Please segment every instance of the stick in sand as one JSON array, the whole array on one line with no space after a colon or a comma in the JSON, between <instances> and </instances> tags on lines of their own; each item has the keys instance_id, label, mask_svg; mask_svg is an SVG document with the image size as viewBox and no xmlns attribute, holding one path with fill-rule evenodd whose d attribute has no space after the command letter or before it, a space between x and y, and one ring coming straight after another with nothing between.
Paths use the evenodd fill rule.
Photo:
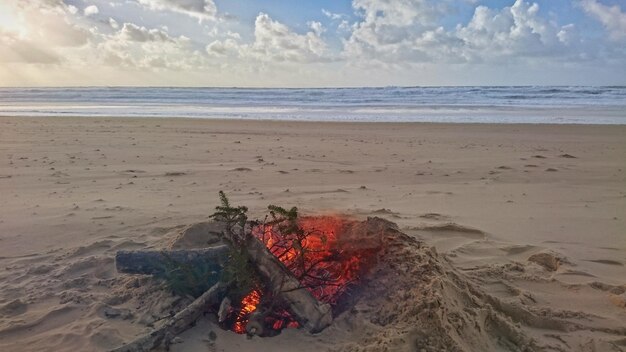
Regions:
<instances>
[{"instance_id":1,"label":"stick in sand","mask_svg":"<svg viewBox=\"0 0 626 352\"><path fill-rule=\"evenodd\" d=\"M226 285L222 283L217 283L194 301L187 307L176 314L160 327L154 330L148 334L140 337L134 341L109 351L112 352L146 352L151 351L164 344L169 345L174 337L180 334L192 326L195 321L206 311L207 307L214 306L220 302L220 297L225 293Z\"/></svg>"}]
</instances>

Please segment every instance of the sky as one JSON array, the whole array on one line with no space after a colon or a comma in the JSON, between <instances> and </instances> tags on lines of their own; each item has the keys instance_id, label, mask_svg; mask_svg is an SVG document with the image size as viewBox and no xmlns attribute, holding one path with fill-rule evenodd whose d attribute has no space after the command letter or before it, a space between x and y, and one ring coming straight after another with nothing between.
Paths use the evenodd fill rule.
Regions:
<instances>
[{"instance_id":1,"label":"sky","mask_svg":"<svg viewBox=\"0 0 626 352\"><path fill-rule=\"evenodd\" d=\"M301 1L281 0L0 0L0 86L170 86L307 87L481 85L626 85L626 0L330 0Z\"/></svg>"}]
</instances>

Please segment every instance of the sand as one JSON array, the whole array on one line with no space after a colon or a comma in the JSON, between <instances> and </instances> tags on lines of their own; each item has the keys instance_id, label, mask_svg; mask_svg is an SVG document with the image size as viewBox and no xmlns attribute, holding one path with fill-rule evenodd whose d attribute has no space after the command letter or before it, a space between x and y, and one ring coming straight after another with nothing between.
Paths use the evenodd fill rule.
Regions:
<instances>
[{"instance_id":1,"label":"sand","mask_svg":"<svg viewBox=\"0 0 626 352\"><path fill-rule=\"evenodd\" d=\"M405 259L390 259L408 267L403 275L390 269L353 309L336 318L335 323L318 336L288 329L276 338L248 338L218 329L207 318L183 335L173 351L292 351L296 345L299 351L426 351L444 347L470 350L626 351L626 126L558 125L501 125L278 122L173 119L73 118L0 118L0 351L97 351L110 349L148 330L160 318L185 304L150 279L116 274L113 256L118 249L164 248L189 225L205 221L217 203L217 191L224 190L235 203L250 206L252 215L261 216L269 203L299 207L304 214L344 213L361 220L372 215L388 219L418 242L406 241ZM410 272L410 268L421 268L425 257L433 258L424 274ZM218 334L215 341L208 338L210 330Z\"/></svg>"}]
</instances>

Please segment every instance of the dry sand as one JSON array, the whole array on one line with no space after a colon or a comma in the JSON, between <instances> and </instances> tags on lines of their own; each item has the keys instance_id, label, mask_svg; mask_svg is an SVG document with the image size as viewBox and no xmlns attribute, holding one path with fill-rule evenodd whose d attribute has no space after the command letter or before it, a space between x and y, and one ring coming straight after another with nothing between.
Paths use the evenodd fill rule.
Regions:
<instances>
[{"instance_id":1,"label":"dry sand","mask_svg":"<svg viewBox=\"0 0 626 352\"><path fill-rule=\"evenodd\" d=\"M172 348L177 351L412 351L444 349L496 350L626 351L626 126L407 124L275 122L168 119L74 118L0 118L0 351L95 351L108 349L147 331L157 319L185 303L166 292L149 279L116 274L113 257L117 249L165 247L186 225L204 221L217 203L217 190L224 190L235 203L247 205L259 217L268 203L299 207L304 214L345 213L360 218L379 215L398 224L399 229L424 243L407 241L405 250L395 253L384 276L352 310L338 317L333 325L318 336L288 329L276 338L252 339L217 329L205 318ZM215 342L208 338L209 330L218 333Z\"/></svg>"}]
</instances>

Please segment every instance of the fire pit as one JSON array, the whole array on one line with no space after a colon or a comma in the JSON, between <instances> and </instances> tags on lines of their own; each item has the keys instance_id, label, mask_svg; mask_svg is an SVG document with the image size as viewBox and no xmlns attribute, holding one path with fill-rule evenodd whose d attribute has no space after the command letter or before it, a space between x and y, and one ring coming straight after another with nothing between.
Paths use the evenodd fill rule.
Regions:
<instances>
[{"instance_id":1,"label":"fire pit","mask_svg":"<svg viewBox=\"0 0 626 352\"><path fill-rule=\"evenodd\" d=\"M407 350L433 351L498 350L512 346L524 346L524 350L538 350L535 340L524 332L517 322L520 312L533 321L540 318L534 312L512 307L508 302L484 292L481 287L484 283L453 267L447 258L414 237L400 231L395 224L380 218L357 221L344 216L296 217L295 212L280 209L280 213L260 221L250 221L240 216L245 210L224 206L224 212L232 211L225 221L195 224L185 229L201 229L204 237L197 245L180 247L172 243L168 251L119 251L115 259L118 272L159 276L167 275L173 262L177 263L180 272L187 272L189 268L204 268L208 276L194 276L193 282L202 286L194 301L177 300L177 313L158 320L158 327L111 351L118 352L150 351L173 342L175 337L191 327L207 312L212 312L200 333L205 336L207 323L212 330L217 322L225 331L212 331L213 336L229 336L225 340L237 338L227 331L250 335L273 336L288 328L298 328L303 332L284 337L287 341L295 336L304 343L316 339L337 343L338 351L358 349L371 352ZM233 272L254 278L250 284L237 286L233 276L225 275ZM163 291L153 289L162 287L156 281L151 284L152 298L163 297ZM517 264L506 264L502 270L519 275ZM140 308L147 298L143 294L138 302ZM335 321L333 329L323 330ZM491 273L493 268L478 268ZM321 333L313 338L309 333ZM558 320L559 324L569 324L565 321Z\"/></svg>"},{"instance_id":2,"label":"fire pit","mask_svg":"<svg viewBox=\"0 0 626 352\"><path fill-rule=\"evenodd\" d=\"M160 276L179 286L181 282L193 283L189 288L196 293L200 285L203 293L190 305L178 313L160 328L141 338L116 350L121 351L148 350L160 345L188 328L208 308L217 313L219 326L240 334L271 336L278 334L285 328L302 328L312 333L318 333L331 324L334 315L348 307L349 297L355 295L357 287L366 279L368 271L377 263L379 253L383 248L385 233L392 227L385 220L374 218L361 222L342 216L299 217L295 207L289 210L269 205L270 215L263 221L248 221L245 207L231 207L224 194L220 193L222 204L213 216L221 226L217 235L223 245L199 249L164 251L119 251L116 256L116 265L119 272Z\"/></svg>"},{"instance_id":3,"label":"fire pit","mask_svg":"<svg viewBox=\"0 0 626 352\"><path fill-rule=\"evenodd\" d=\"M340 216L301 217L298 221L299 232L287 232L278 224L260 224L252 226L251 234L264 244L271 254L277 258L298 281L301 289L307 290L314 298L323 303L329 304L334 312L342 310L340 303L345 301L344 296L352 290L365 276L369 268L374 264L381 245L380 241L371 241L364 245L363 236L353 236L359 222ZM250 333L254 328L255 334L266 336L274 335L284 328L296 328L300 326L296 318L276 300L271 289L262 285L255 287L236 304L230 308L222 326L240 334Z\"/></svg>"}]
</instances>

